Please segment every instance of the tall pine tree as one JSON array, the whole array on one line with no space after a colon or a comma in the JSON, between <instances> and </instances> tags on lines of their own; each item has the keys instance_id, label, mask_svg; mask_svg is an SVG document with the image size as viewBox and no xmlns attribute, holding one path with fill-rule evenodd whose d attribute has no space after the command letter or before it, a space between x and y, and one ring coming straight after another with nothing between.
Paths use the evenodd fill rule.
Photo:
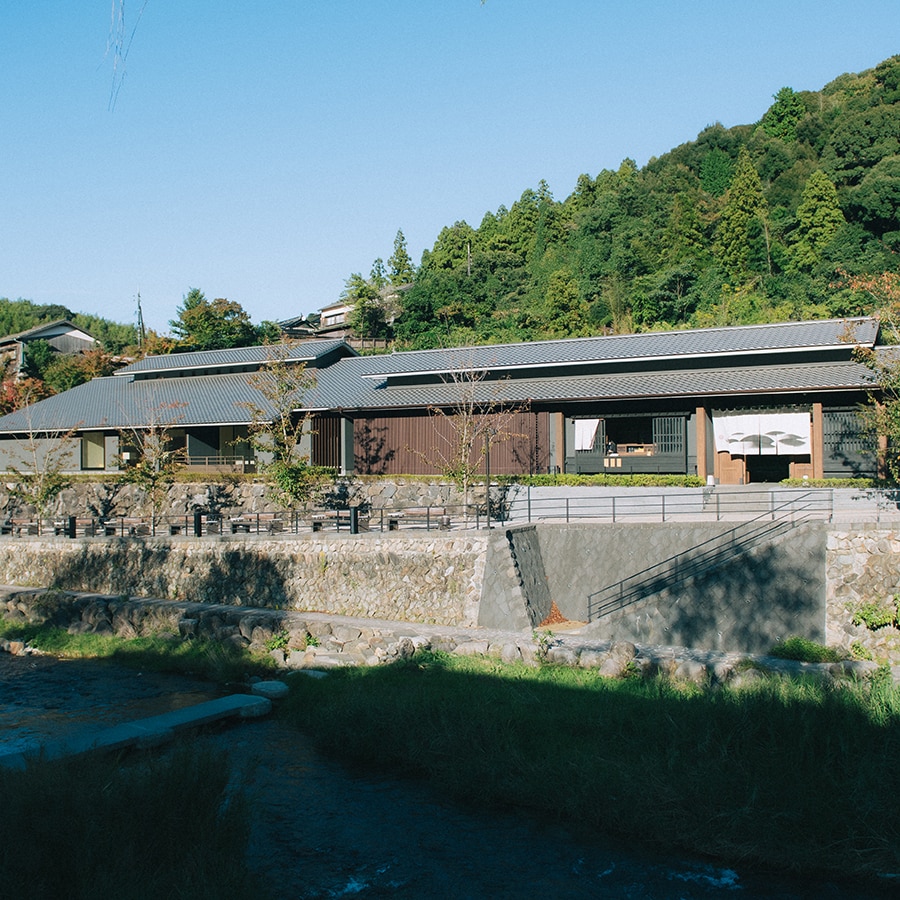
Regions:
<instances>
[{"instance_id":1,"label":"tall pine tree","mask_svg":"<svg viewBox=\"0 0 900 900\"><path fill-rule=\"evenodd\" d=\"M726 202L719 225L716 246L717 254L730 280L735 283L744 283L751 274L751 236L754 226L762 225L764 230L767 207L759 175L745 146L739 153L734 175L726 197Z\"/></svg>"},{"instance_id":2,"label":"tall pine tree","mask_svg":"<svg viewBox=\"0 0 900 900\"><path fill-rule=\"evenodd\" d=\"M392 255L388 260L388 275L391 284L395 286L411 283L415 276L415 269L408 251L405 237L402 229L398 229L394 242Z\"/></svg>"},{"instance_id":3,"label":"tall pine tree","mask_svg":"<svg viewBox=\"0 0 900 900\"><path fill-rule=\"evenodd\" d=\"M797 226L794 232L794 241L790 249L791 262L796 269L802 271L812 269L820 260L824 249L831 241L838 230L846 221L839 204L835 186L822 171L817 170L809 177L796 212Z\"/></svg>"}]
</instances>

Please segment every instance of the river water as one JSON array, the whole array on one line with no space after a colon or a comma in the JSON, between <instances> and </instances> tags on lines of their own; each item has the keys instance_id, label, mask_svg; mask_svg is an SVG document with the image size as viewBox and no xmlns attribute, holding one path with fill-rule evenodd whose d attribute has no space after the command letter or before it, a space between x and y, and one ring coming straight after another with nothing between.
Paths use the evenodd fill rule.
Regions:
<instances>
[{"instance_id":1,"label":"river water","mask_svg":"<svg viewBox=\"0 0 900 900\"><path fill-rule=\"evenodd\" d=\"M304 900L344 897L446 900L524 898L642 898L668 900L732 897L813 900L887 896L864 886L823 880L800 880L678 855L659 855L605 836L586 837L556 824L537 821L523 814L475 814L446 801L425 783L351 768L317 754L309 738L274 718L244 722L195 736L195 743L228 752L235 780L254 800L248 863L260 877L261 893ZM144 673L96 662L57 661L48 657L12 657L0 653L0 752L18 749L43 737L57 737L85 724L110 725L217 697L217 689L197 679Z\"/></svg>"}]
</instances>

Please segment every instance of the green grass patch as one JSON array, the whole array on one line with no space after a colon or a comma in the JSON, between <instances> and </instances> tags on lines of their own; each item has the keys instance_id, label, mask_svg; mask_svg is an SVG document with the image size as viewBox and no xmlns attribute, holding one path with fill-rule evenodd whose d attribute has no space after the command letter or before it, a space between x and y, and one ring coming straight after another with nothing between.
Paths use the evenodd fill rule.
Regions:
<instances>
[{"instance_id":1,"label":"green grass patch","mask_svg":"<svg viewBox=\"0 0 900 900\"><path fill-rule=\"evenodd\" d=\"M789 478L779 481L781 485L793 487L828 488L847 488L868 489L876 486L876 480L869 478L829 478L815 479Z\"/></svg>"},{"instance_id":2,"label":"green grass patch","mask_svg":"<svg viewBox=\"0 0 900 900\"><path fill-rule=\"evenodd\" d=\"M847 658L847 654L835 648L823 645L802 637L791 637L774 645L770 651L769 655L777 658L812 663L826 663L839 662Z\"/></svg>"},{"instance_id":3,"label":"green grass patch","mask_svg":"<svg viewBox=\"0 0 900 900\"><path fill-rule=\"evenodd\" d=\"M45 653L67 658L106 659L146 670L192 675L221 683L244 681L249 675L269 675L276 667L274 661L266 655L254 654L230 644L197 638L185 639L178 637L155 636L128 638L94 634L69 634L65 629L49 625L20 625L0 620L0 638L19 640Z\"/></svg>"},{"instance_id":4,"label":"green grass patch","mask_svg":"<svg viewBox=\"0 0 900 900\"><path fill-rule=\"evenodd\" d=\"M293 679L288 714L330 754L423 776L438 790L480 808L516 808L656 844L795 871L864 876L900 871L900 818L892 792L885 789L900 765L900 693L885 679L833 687L820 683L768 677L740 690L707 691L666 681L610 680L590 671L546 666L537 669L441 655L419 655L408 663L384 668L334 671L327 679Z\"/></svg>"},{"instance_id":5,"label":"green grass patch","mask_svg":"<svg viewBox=\"0 0 900 900\"><path fill-rule=\"evenodd\" d=\"M230 788L227 758L182 747L161 756L96 757L54 762L33 762L25 772L0 770L0 796L3 800L3 814L0 818L0 866L7 896L81 900L173 900L218 900L224 896L238 900L265 897L265 888L252 879L245 864L248 829L248 808L244 797Z\"/></svg>"}]
</instances>

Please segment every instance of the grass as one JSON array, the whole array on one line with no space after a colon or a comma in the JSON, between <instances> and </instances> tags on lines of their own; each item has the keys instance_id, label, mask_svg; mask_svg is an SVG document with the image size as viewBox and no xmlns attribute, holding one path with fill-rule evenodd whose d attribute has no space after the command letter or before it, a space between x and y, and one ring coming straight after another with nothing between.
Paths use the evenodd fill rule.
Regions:
<instances>
[{"instance_id":1,"label":"grass","mask_svg":"<svg viewBox=\"0 0 900 900\"><path fill-rule=\"evenodd\" d=\"M386 667L335 670L325 679L294 678L283 715L313 736L324 752L360 763L424 777L437 789L477 809L513 809L627 837L667 850L679 848L717 858L798 872L869 878L900 871L900 818L890 785L900 765L900 692L882 672L868 681L835 683L765 677L738 690L709 690L662 680L609 680L590 670L548 666L533 668L485 660L419 653L410 661ZM103 657L163 670L206 674L230 681L268 664L227 646L159 638L121 639L69 634L59 629L0 625L0 636L23 638L46 650L66 655ZM57 805L78 822L93 804L82 798L71 802L67 792L81 790L72 774L55 775L49 769L52 788L28 790L40 799L28 814L3 813L0 840L4 853L10 832L44 806ZM76 849L60 856L60 866L92 854L93 825L69 837ZM158 816L155 831L171 830L152 797L128 801L149 821ZM173 829L182 844L207 838L192 825ZM172 794L174 809L196 794L197 784L184 784ZM119 794L122 790L101 771L102 784L91 792ZM213 896L186 889L184 893L139 894L134 896ZM123 833L121 852L142 839ZM100 821L119 815L99 808ZM97 897L67 890L56 895ZM184 885L193 885L194 872L186 872ZM105 896L131 896L110 888ZM218 776L219 763L205 765Z\"/></svg>"},{"instance_id":2,"label":"grass","mask_svg":"<svg viewBox=\"0 0 900 900\"><path fill-rule=\"evenodd\" d=\"M251 879L246 864L249 799L229 788L228 758L183 746L155 755L107 756L31 762L26 772L0 770L0 798L4 807L0 822L0 872L9 895L80 900L168 900L172 898L208 900L267 897L266 889ZM225 683L272 670L273 662L219 642L158 637L122 638L97 635L70 635L63 629L45 625L14 625L0 620L0 637L23 641L50 654L71 658L106 659L147 670L189 674Z\"/></svg>"},{"instance_id":3,"label":"grass","mask_svg":"<svg viewBox=\"0 0 900 900\"><path fill-rule=\"evenodd\" d=\"M774 645L769 652L770 656L782 659L813 663L835 663L847 659L847 654L836 648L823 645L802 637L797 636L788 638Z\"/></svg>"},{"instance_id":4,"label":"grass","mask_svg":"<svg viewBox=\"0 0 900 900\"><path fill-rule=\"evenodd\" d=\"M0 620L0 639L19 640L45 653L68 658L105 659L146 670L192 675L220 683L231 683L244 680L250 675L271 675L276 663L267 656L252 654L235 646L211 640L158 636L128 638L94 634L72 635L62 628L44 624L27 625L13 624Z\"/></svg>"},{"instance_id":5,"label":"grass","mask_svg":"<svg viewBox=\"0 0 900 900\"><path fill-rule=\"evenodd\" d=\"M900 693L885 679L842 687L776 678L762 680L744 689L712 692L662 681L614 681L585 670L544 667L537 669L432 655L388 668L334 671L327 680L293 679L289 715L330 754L423 776L438 790L479 808L518 808L668 848L677 847L734 862L740 861L797 872L869 877L900 871L900 818L890 785L900 762Z\"/></svg>"},{"instance_id":6,"label":"grass","mask_svg":"<svg viewBox=\"0 0 900 900\"><path fill-rule=\"evenodd\" d=\"M7 896L81 900L175 900L216 900L225 896L239 900L265 896L259 884L253 882L245 863L248 823L246 798L231 792L226 758L181 747L165 755L134 757L96 757L32 764L25 772L0 770L0 795L4 803L0 821L0 867Z\"/></svg>"}]
</instances>

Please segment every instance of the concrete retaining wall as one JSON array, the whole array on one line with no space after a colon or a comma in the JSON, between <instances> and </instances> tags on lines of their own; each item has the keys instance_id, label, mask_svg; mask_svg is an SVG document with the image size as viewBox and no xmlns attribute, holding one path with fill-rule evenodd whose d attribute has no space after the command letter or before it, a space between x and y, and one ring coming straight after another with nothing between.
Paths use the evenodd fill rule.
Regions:
<instances>
[{"instance_id":1,"label":"concrete retaining wall","mask_svg":"<svg viewBox=\"0 0 900 900\"><path fill-rule=\"evenodd\" d=\"M717 555L715 569L673 589L665 588L666 577L658 578L664 585L646 598L591 624L590 630L606 639L760 653L787 636L802 635L821 643L825 641L825 527L819 523L796 526L789 533L746 554L740 540ZM662 561L678 558L690 563L695 548L714 538L727 536L735 525L670 523L658 524L576 525L543 525L536 527L549 595L566 619L587 619L587 595L627 578L638 576ZM531 534L513 530L511 541L530 545Z\"/></svg>"}]
</instances>

